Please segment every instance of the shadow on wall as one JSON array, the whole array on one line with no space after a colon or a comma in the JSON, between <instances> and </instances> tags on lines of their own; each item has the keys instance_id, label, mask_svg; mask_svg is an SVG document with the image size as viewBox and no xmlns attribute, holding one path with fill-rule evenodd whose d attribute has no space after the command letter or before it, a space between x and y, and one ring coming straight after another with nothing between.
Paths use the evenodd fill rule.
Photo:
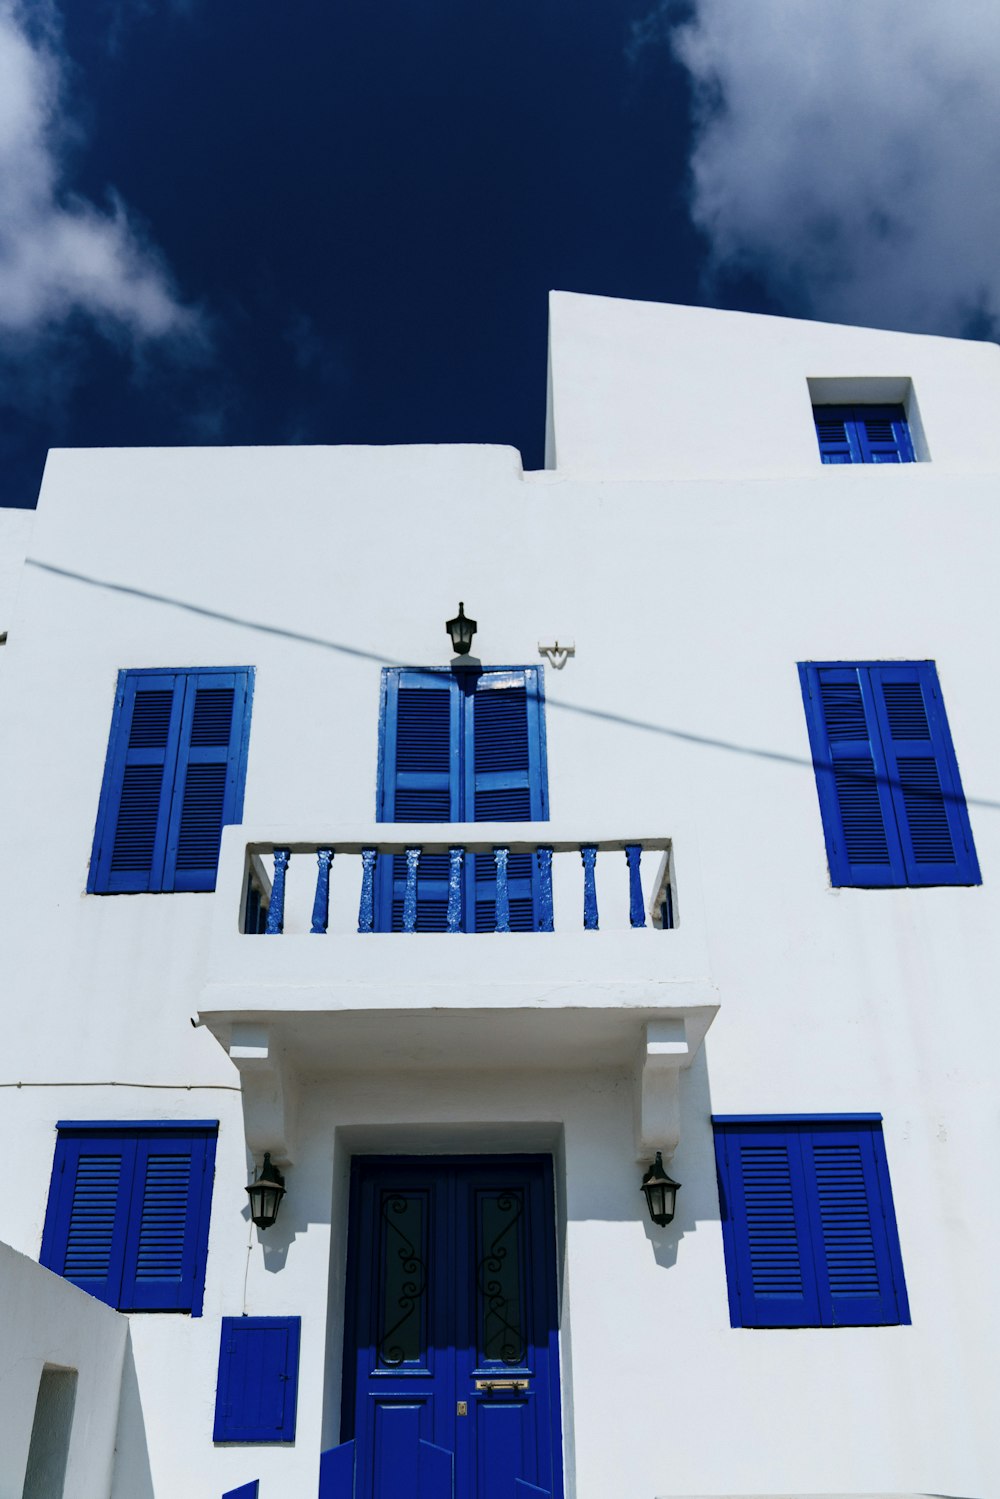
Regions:
<instances>
[{"instance_id":1,"label":"shadow on wall","mask_svg":"<svg viewBox=\"0 0 1000 1499\"><path fill-rule=\"evenodd\" d=\"M111 1495L111 1499L156 1499L149 1461L147 1438L130 1333L126 1345L123 1370Z\"/></svg>"}]
</instances>

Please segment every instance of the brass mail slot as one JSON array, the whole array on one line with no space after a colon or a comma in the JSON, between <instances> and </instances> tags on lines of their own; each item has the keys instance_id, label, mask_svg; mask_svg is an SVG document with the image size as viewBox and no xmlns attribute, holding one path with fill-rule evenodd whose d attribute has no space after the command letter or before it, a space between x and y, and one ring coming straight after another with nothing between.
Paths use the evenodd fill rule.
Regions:
<instances>
[{"instance_id":1,"label":"brass mail slot","mask_svg":"<svg viewBox=\"0 0 1000 1499\"><path fill-rule=\"evenodd\" d=\"M475 1388L479 1391L491 1393L495 1390L512 1391L526 1391L529 1387L529 1380L525 1378L501 1378L497 1379L476 1379Z\"/></svg>"}]
</instances>

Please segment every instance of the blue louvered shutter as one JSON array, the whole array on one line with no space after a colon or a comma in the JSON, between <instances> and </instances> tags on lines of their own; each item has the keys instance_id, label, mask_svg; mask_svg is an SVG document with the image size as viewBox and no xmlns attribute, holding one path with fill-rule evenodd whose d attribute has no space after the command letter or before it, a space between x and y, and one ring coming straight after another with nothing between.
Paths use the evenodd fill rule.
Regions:
<instances>
[{"instance_id":1,"label":"blue louvered shutter","mask_svg":"<svg viewBox=\"0 0 1000 1499\"><path fill-rule=\"evenodd\" d=\"M122 1310L190 1310L200 1315L215 1144L215 1135L184 1136L170 1132L142 1137L137 1141L120 1304Z\"/></svg>"},{"instance_id":2,"label":"blue louvered shutter","mask_svg":"<svg viewBox=\"0 0 1000 1499\"><path fill-rule=\"evenodd\" d=\"M296 1405L300 1335L299 1317L225 1317L222 1322L214 1433L215 1442L291 1442L295 1439Z\"/></svg>"},{"instance_id":3,"label":"blue louvered shutter","mask_svg":"<svg viewBox=\"0 0 1000 1499\"><path fill-rule=\"evenodd\" d=\"M716 1130L716 1146L722 1216L734 1325L762 1327L813 1326L820 1321L819 1296L810 1240L809 1211L798 1140L782 1127L744 1131L725 1129Z\"/></svg>"},{"instance_id":4,"label":"blue louvered shutter","mask_svg":"<svg viewBox=\"0 0 1000 1499\"><path fill-rule=\"evenodd\" d=\"M890 1246L891 1199L885 1204L875 1144L882 1146L882 1135L869 1128L843 1128L831 1124L799 1131L810 1213L822 1326L890 1325L906 1319L900 1307L902 1287L901 1262L897 1272Z\"/></svg>"},{"instance_id":5,"label":"blue louvered shutter","mask_svg":"<svg viewBox=\"0 0 1000 1499\"><path fill-rule=\"evenodd\" d=\"M822 462L826 464L861 463L890 463L913 462L915 457L904 408L900 405L817 405L812 408Z\"/></svg>"},{"instance_id":6,"label":"blue louvered shutter","mask_svg":"<svg viewBox=\"0 0 1000 1499\"><path fill-rule=\"evenodd\" d=\"M244 668L233 671L125 671L120 674L88 883L91 893L214 889L222 826L241 815L253 672Z\"/></svg>"},{"instance_id":7,"label":"blue louvered shutter","mask_svg":"<svg viewBox=\"0 0 1000 1499\"><path fill-rule=\"evenodd\" d=\"M125 1257L126 1230L135 1156L135 1140L97 1134L75 1137L60 1134L58 1138L40 1259L43 1265L113 1307L118 1307Z\"/></svg>"},{"instance_id":8,"label":"blue louvered shutter","mask_svg":"<svg viewBox=\"0 0 1000 1499\"><path fill-rule=\"evenodd\" d=\"M836 885L893 886L907 883L889 783L867 671L855 666L819 666L808 664L800 668L804 698L832 883Z\"/></svg>"},{"instance_id":9,"label":"blue louvered shutter","mask_svg":"<svg viewBox=\"0 0 1000 1499\"><path fill-rule=\"evenodd\" d=\"M969 819L933 662L872 664L867 668L874 712L880 734L908 885L974 884L981 882Z\"/></svg>"},{"instance_id":10,"label":"blue louvered shutter","mask_svg":"<svg viewBox=\"0 0 1000 1499\"><path fill-rule=\"evenodd\" d=\"M537 667L510 671L485 671L471 680L464 700L466 752L464 778L466 820L479 822L543 820L547 815L541 727L540 681ZM510 926L512 931L537 930L535 855L514 852L507 861ZM494 859L486 855L471 860L467 878L474 892L475 930L494 931L496 915L496 875Z\"/></svg>"},{"instance_id":11,"label":"blue louvered shutter","mask_svg":"<svg viewBox=\"0 0 1000 1499\"><path fill-rule=\"evenodd\" d=\"M461 821L461 772L462 700L458 677L450 673L413 670L392 671L384 674L383 724L379 821L442 823ZM418 870L417 931L444 931L446 927L449 863L447 854L423 856ZM384 931L402 929L406 868L405 856L392 859L391 876L381 869L377 897L377 927Z\"/></svg>"},{"instance_id":12,"label":"blue louvered shutter","mask_svg":"<svg viewBox=\"0 0 1000 1499\"><path fill-rule=\"evenodd\" d=\"M222 828L238 819L242 794L242 752L249 705L249 672L197 672L187 676L165 859L163 888L180 891L214 890Z\"/></svg>"},{"instance_id":13,"label":"blue louvered shutter","mask_svg":"<svg viewBox=\"0 0 1000 1499\"><path fill-rule=\"evenodd\" d=\"M102 893L135 892L161 889L170 805L184 697L184 676L178 673L122 673L119 680L88 889Z\"/></svg>"}]
</instances>

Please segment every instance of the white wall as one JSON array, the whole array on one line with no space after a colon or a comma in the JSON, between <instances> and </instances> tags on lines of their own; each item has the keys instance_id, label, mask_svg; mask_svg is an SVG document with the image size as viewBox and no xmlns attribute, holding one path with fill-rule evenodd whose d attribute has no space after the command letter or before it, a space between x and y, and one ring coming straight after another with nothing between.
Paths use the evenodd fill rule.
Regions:
<instances>
[{"instance_id":1,"label":"white wall","mask_svg":"<svg viewBox=\"0 0 1000 1499\"><path fill-rule=\"evenodd\" d=\"M0 835L4 840L4 990L11 998L0 1099L0 1128L17 1143L7 1237L37 1257L58 1118L219 1118L220 1132L204 1317L133 1317L134 1399L144 1417L146 1477L116 1488L115 1499L149 1499L145 1489L206 1499L259 1475L263 1498L313 1492L319 1446L336 1429L345 1163L378 1124L404 1147L418 1125L469 1139L487 1125L498 1150L530 1124L562 1142L568 1455L576 1499L684 1494L938 1492L984 1497L1000 1490L992 1411L999 1310L987 1293L998 1231L993 1058L997 1052L995 875L1000 863L995 563L1000 539L994 442L977 418L974 454L959 415L997 387L993 351L982 346L625 304L561 310L557 298L554 356L557 471L525 476L508 448L67 451L51 455L5 663L7 708L20 730L0 739ZM698 918L722 1009L683 1088L679 1218L660 1234L643 1221L634 1156L631 1084L621 1065L423 1074L371 1061L364 1075L325 1074L302 1085L301 1140L279 1226L247 1256L246 1167L237 1073L207 1029L191 1027L206 977L215 899L209 895L91 897L83 893L118 668L250 664L257 668L246 801L247 823L294 828L370 821L374 812L380 663L446 663L445 623L461 598L480 625L474 648L486 663L533 663L540 637L576 638L577 657L546 679L551 815L561 823L668 832L675 816L693 828L700 851ZM729 1328L709 1117L712 1112L828 1112L882 1111L914 1326L762 1333ZM799 659L936 658L985 883L980 889L831 890L795 662ZM304 1316L298 1440L293 1449L211 1448L220 1316L244 1309ZM856 471L818 465L804 384L807 374L911 376L934 457L931 463ZM715 401L712 445L680 398L712 373L722 389L752 388L761 425L802 429L778 468L726 401ZM659 316L675 331L677 417L665 427ZM463 938L469 1004L490 978L487 942ZM785 376L758 380L773 323L781 330ZM678 862L679 911L695 891ZM405 943L399 949L400 1005L408 980Z\"/></svg>"},{"instance_id":2,"label":"white wall","mask_svg":"<svg viewBox=\"0 0 1000 1499\"><path fill-rule=\"evenodd\" d=\"M109 1493L119 1408L119 1394L128 1330L126 1318L0 1242L0 1299L3 1331L0 1346L0 1499L21 1499L40 1379L45 1366L77 1370L78 1376L67 1467L62 1495L67 1499L103 1499Z\"/></svg>"}]
</instances>

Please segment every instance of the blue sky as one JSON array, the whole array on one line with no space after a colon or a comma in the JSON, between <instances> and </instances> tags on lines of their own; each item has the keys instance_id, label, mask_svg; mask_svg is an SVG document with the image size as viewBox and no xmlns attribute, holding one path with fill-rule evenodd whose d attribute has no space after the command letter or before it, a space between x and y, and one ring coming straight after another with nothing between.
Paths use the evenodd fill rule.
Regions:
<instances>
[{"instance_id":1,"label":"blue sky","mask_svg":"<svg viewBox=\"0 0 1000 1499\"><path fill-rule=\"evenodd\" d=\"M383 0L380 5L308 0L0 0L0 503L34 504L46 447L96 444L487 441L515 444L528 468L542 465L547 293L550 288L762 310L964 335L994 336L1000 299L1000 107L995 103L1000 14L983 0L967 0L950 15L922 0L841 0L835 13L808 0Z\"/></svg>"}]
</instances>

